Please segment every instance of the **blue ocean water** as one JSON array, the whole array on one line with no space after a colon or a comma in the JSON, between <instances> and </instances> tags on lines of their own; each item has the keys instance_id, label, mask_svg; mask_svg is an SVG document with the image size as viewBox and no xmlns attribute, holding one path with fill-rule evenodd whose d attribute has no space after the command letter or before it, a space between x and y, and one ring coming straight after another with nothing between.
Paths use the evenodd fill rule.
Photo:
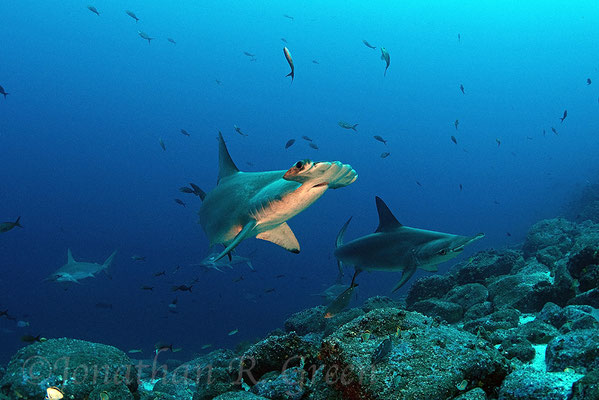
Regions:
<instances>
[{"instance_id":1,"label":"blue ocean water","mask_svg":"<svg viewBox=\"0 0 599 400\"><path fill-rule=\"evenodd\" d=\"M92 3L101 14L95 15L80 1L49 2L25 1L0 3L2 50L0 83L10 95L0 101L0 221L10 221L21 215L23 227L0 235L0 308L31 325L22 329L6 318L0 319L0 361L6 361L21 345L22 334L78 338L112 344L122 349L143 348L148 354L157 340L172 343L190 357L207 344L232 347L241 340L251 340L281 326L289 314L319 303L314 294L334 283L337 271L333 252L336 233L349 216L355 216L346 236L351 239L372 232L378 224L374 196L381 196L404 225L467 235L483 231L487 237L471 245L462 258L484 248L518 246L532 222L559 214L571 195L596 179L599 123L597 46L599 12L593 0L565 8L562 2L401 2L385 1L273 2L107 1ZM196 220L201 201L177 190L192 181L208 192L217 183L217 130L222 131L234 160L243 170L285 170L299 159L336 160L351 164L360 175L356 184L330 192L289 222L303 249L299 255L290 254L272 244L253 239L243 242L237 253L251 258L257 273L242 265L223 274L189 266L208 255L208 240ZM109 275L67 286L42 281L65 262L68 247L77 260L103 262L116 248L119 252ZM365 273L360 276L359 298L388 293L400 274ZM288 46L295 63L295 80L291 83L282 47ZM199 276L192 293L171 292L171 286L189 282ZM392 62L385 77L379 47L387 48ZM356 132L339 128L339 120L359 124ZM301 135L310 136L320 149L311 149ZM178 314L170 313L167 305L176 297ZM138 29L155 38L149 43L138 36ZM132 255L145 255L147 262L133 262ZM124 13L126 9L136 12L139 23ZM375 134L388 140L387 146L372 139ZM98 302L113 304L113 309L96 308ZM297 142L286 151L283 146L292 137ZM186 201L185 208L173 202L175 197ZM142 284L156 287L150 292L140 290ZM378 47L373 50L361 43L364 39ZM235 133L233 125L239 126L247 137ZM152 276L165 269L166 277ZM255 54L254 62L244 52Z\"/></svg>"}]
</instances>

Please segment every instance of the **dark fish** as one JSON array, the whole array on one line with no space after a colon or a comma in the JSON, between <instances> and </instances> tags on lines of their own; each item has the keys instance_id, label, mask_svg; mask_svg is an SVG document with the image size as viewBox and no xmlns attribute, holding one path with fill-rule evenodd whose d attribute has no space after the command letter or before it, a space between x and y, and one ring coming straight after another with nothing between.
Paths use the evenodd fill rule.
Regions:
<instances>
[{"instance_id":1,"label":"dark fish","mask_svg":"<svg viewBox=\"0 0 599 400\"><path fill-rule=\"evenodd\" d=\"M353 293L355 289L358 285L353 283L336 298L331 302L325 311L324 318L331 318L343 311L349 304Z\"/></svg>"},{"instance_id":2,"label":"dark fish","mask_svg":"<svg viewBox=\"0 0 599 400\"><path fill-rule=\"evenodd\" d=\"M381 47L381 59L385 61L386 65L384 75L385 77L388 68L390 64L390 56L387 50L383 47Z\"/></svg>"},{"instance_id":3,"label":"dark fish","mask_svg":"<svg viewBox=\"0 0 599 400\"><path fill-rule=\"evenodd\" d=\"M461 90L464 95L465 93L465 92L463 84L460 84L460 90Z\"/></svg>"},{"instance_id":4,"label":"dark fish","mask_svg":"<svg viewBox=\"0 0 599 400\"><path fill-rule=\"evenodd\" d=\"M242 281L244 279L243 276L241 276L235 279L233 279L233 282L236 283Z\"/></svg>"},{"instance_id":5,"label":"dark fish","mask_svg":"<svg viewBox=\"0 0 599 400\"><path fill-rule=\"evenodd\" d=\"M165 150L166 152L166 147L164 142L163 139L159 139L159 143L160 145L164 152Z\"/></svg>"},{"instance_id":6,"label":"dark fish","mask_svg":"<svg viewBox=\"0 0 599 400\"><path fill-rule=\"evenodd\" d=\"M194 192L194 190L188 187L180 187L179 190L180 192L189 194L193 194Z\"/></svg>"},{"instance_id":7,"label":"dark fish","mask_svg":"<svg viewBox=\"0 0 599 400\"><path fill-rule=\"evenodd\" d=\"M135 262L144 262L146 261L146 257L145 256L141 256L135 255L130 258Z\"/></svg>"},{"instance_id":8,"label":"dark fish","mask_svg":"<svg viewBox=\"0 0 599 400\"><path fill-rule=\"evenodd\" d=\"M20 223L20 217L21 219L20 215L16 220L15 222L6 222L0 223L0 233L4 233L9 231L16 227L18 227L23 228L23 227Z\"/></svg>"},{"instance_id":9,"label":"dark fish","mask_svg":"<svg viewBox=\"0 0 599 400\"><path fill-rule=\"evenodd\" d=\"M286 276L285 274L278 274L280 275L276 275L275 278L278 279L282 278Z\"/></svg>"},{"instance_id":10,"label":"dark fish","mask_svg":"<svg viewBox=\"0 0 599 400\"><path fill-rule=\"evenodd\" d=\"M307 136L302 136L302 140L303 139L310 142L313 140Z\"/></svg>"},{"instance_id":11,"label":"dark fish","mask_svg":"<svg viewBox=\"0 0 599 400\"><path fill-rule=\"evenodd\" d=\"M501 144L501 141L500 140L496 138L496 141L498 145L498 148Z\"/></svg>"},{"instance_id":12,"label":"dark fish","mask_svg":"<svg viewBox=\"0 0 599 400\"><path fill-rule=\"evenodd\" d=\"M193 189L193 193L197 196L203 201L206 196L206 193L194 183L190 183L190 185Z\"/></svg>"},{"instance_id":13,"label":"dark fish","mask_svg":"<svg viewBox=\"0 0 599 400\"><path fill-rule=\"evenodd\" d=\"M281 41L287 44L288 42L285 38L281 38Z\"/></svg>"},{"instance_id":14,"label":"dark fish","mask_svg":"<svg viewBox=\"0 0 599 400\"><path fill-rule=\"evenodd\" d=\"M552 132L556 135L558 135L558 134L557 130L553 127L551 127Z\"/></svg>"},{"instance_id":15,"label":"dark fish","mask_svg":"<svg viewBox=\"0 0 599 400\"><path fill-rule=\"evenodd\" d=\"M461 42L461 37L460 33L457 34L458 42Z\"/></svg>"},{"instance_id":16,"label":"dark fish","mask_svg":"<svg viewBox=\"0 0 599 400\"><path fill-rule=\"evenodd\" d=\"M463 189L463 185L461 184L459 184L459 188L461 192Z\"/></svg>"},{"instance_id":17,"label":"dark fish","mask_svg":"<svg viewBox=\"0 0 599 400\"><path fill-rule=\"evenodd\" d=\"M312 60L312 63L317 64L318 64L320 63L316 60Z\"/></svg>"},{"instance_id":18,"label":"dark fish","mask_svg":"<svg viewBox=\"0 0 599 400\"><path fill-rule=\"evenodd\" d=\"M155 277L164 276L166 275L166 271L162 270L164 271L156 272L152 275Z\"/></svg>"},{"instance_id":19,"label":"dark fish","mask_svg":"<svg viewBox=\"0 0 599 400\"><path fill-rule=\"evenodd\" d=\"M546 131L547 130L543 129L543 136L546 136Z\"/></svg>"},{"instance_id":20,"label":"dark fish","mask_svg":"<svg viewBox=\"0 0 599 400\"><path fill-rule=\"evenodd\" d=\"M95 306L96 308L105 309L112 309L113 307L114 306L110 303L98 302L100 303L96 303Z\"/></svg>"},{"instance_id":21,"label":"dark fish","mask_svg":"<svg viewBox=\"0 0 599 400\"><path fill-rule=\"evenodd\" d=\"M215 79L215 81L218 85L222 85L222 81L218 80L220 79Z\"/></svg>"},{"instance_id":22,"label":"dark fish","mask_svg":"<svg viewBox=\"0 0 599 400\"><path fill-rule=\"evenodd\" d=\"M2 316L9 318L8 309L5 310L1 311L0 312L0 317L4 317Z\"/></svg>"},{"instance_id":23,"label":"dark fish","mask_svg":"<svg viewBox=\"0 0 599 400\"><path fill-rule=\"evenodd\" d=\"M416 181L416 183L417 185L422 187L422 184L418 181Z\"/></svg>"},{"instance_id":24,"label":"dark fish","mask_svg":"<svg viewBox=\"0 0 599 400\"><path fill-rule=\"evenodd\" d=\"M41 342L41 335L34 336L30 335L24 335L20 338L22 342L29 343Z\"/></svg>"},{"instance_id":25,"label":"dark fish","mask_svg":"<svg viewBox=\"0 0 599 400\"><path fill-rule=\"evenodd\" d=\"M294 77L294 65L292 57L287 47L284 47L284 55L291 69L291 72L285 76L291 76L293 83Z\"/></svg>"},{"instance_id":26,"label":"dark fish","mask_svg":"<svg viewBox=\"0 0 599 400\"><path fill-rule=\"evenodd\" d=\"M375 350L372 356L371 362L373 366L384 360L392 350L392 344L391 340L388 338L384 340L383 340Z\"/></svg>"},{"instance_id":27,"label":"dark fish","mask_svg":"<svg viewBox=\"0 0 599 400\"><path fill-rule=\"evenodd\" d=\"M386 146L387 141L380 136L378 135L374 135L376 136L373 136L375 140L376 140L385 144Z\"/></svg>"},{"instance_id":28,"label":"dark fish","mask_svg":"<svg viewBox=\"0 0 599 400\"><path fill-rule=\"evenodd\" d=\"M173 200L175 201L175 202L180 205L184 207L186 207L186 204L181 200L177 198Z\"/></svg>"},{"instance_id":29,"label":"dark fish","mask_svg":"<svg viewBox=\"0 0 599 400\"><path fill-rule=\"evenodd\" d=\"M128 15L132 18L136 20L136 22L140 20L139 19L134 12L130 11L131 10L127 10L125 11L127 15Z\"/></svg>"},{"instance_id":30,"label":"dark fish","mask_svg":"<svg viewBox=\"0 0 599 400\"><path fill-rule=\"evenodd\" d=\"M184 135L189 137L191 135L184 129L180 129L180 132Z\"/></svg>"},{"instance_id":31,"label":"dark fish","mask_svg":"<svg viewBox=\"0 0 599 400\"><path fill-rule=\"evenodd\" d=\"M357 131L356 127L360 124L351 124L344 121L338 121L338 124L341 128L351 130Z\"/></svg>"},{"instance_id":32,"label":"dark fish","mask_svg":"<svg viewBox=\"0 0 599 400\"><path fill-rule=\"evenodd\" d=\"M456 145L457 143L457 138L456 140L455 136L452 135L451 137L452 143L453 141Z\"/></svg>"},{"instance_id":33,"label":"dark fish","mask_svg":"<svg viewBox=\"0 0 599 400\"><path fill-rule=\"evenodd\" d=\"M255 56L255 55L246 51L242 52L245 54L243 55L249 56L247 57L254 58Z\"/></svg>"},{"instance_id":34,"label":"dark fish","mask_svg":"<svg viewBox=\"0 0 599 400\"><path fill-rule=\"evenodd\" d=\"M512 236L510 232L506 232L506 236L511 237Z\"/></svg>"},{"instance_id":35,"label":"dark fish","mask_svg":"<svg viewBox=\"0 0 599 400\"><path fill-rule=\"evenodd\" d=\"M193 285L188 286L183 284L183 285L174 286L172 287L172 291L185 291L192 292L192 289Z\"/></svg>"},{"instance_id":36,"label":"dark fish","mask_svg":"<svg viewBox=\"0 0 599 400\"><path fill-rule=\"evenodd\" d=\"M277 289L273 288L268 288L270 289L266 289L265 288L264 293L271 293L275 291Z\"/></svg>"},{"instance_id":37,"label":"dark fish","mask_svg":"<svg viewBox=\"0 0 599 400\"><path fill-rule=\"evenodd\" d=\"M138 35L145 40L147 40L150 45L151 41L152 40L155 38L150 37L146 32L142 31L138 31Z\"/></svg>"},{"instance_id":38,"label":"dark fish","mask_svg":"<svg viewBox=\"0 0 599 400\"><path fill-rule=\"evenodd\" d=\"M175 40L171 38L167 38L167 42L168 41L173 44L175 45L177 44Z\"/></svg>"},{"instance_id":39,"label":"dark fish","mask_svg":"<svg viewBox=\"0 0 599 400\"><path fill-rule=\"evenodd\" d=\"M384 159L385 158L387 158L390 154L390 152L385 152L381 153L380 157Z\"/></svg>"},{"instance_id":40,"label":"dark fish","mask_svg":"<svg viewBox=\"0 0 599 400\"><path fill-rule=\"evenodd\" d=\"M587 78L587 85L590 85L592 83L591 78Z\"/></svg>"},{"instance_id":41,"label":"dark fish","mask_svg":"<svg viewBox=\"0 0 599 400\"><path fill-rule=\"evenodd\" d=\"M294 17L287 14L283 14L284 17L289 19L293 21L294 19Z\"/></svg>"},{"instance_id":42,"label":"dark fish","mask_svg":"<svg viewBox=\"0 0 599 400\"><path fill-rule=\"evenodd\" d=\"M457 118L454 123L455 129L457 130L459 125L459 121Z\"/></svg>"},{"instance_id":43,"label":"dark fish","mask_svg":"<svg viewBox=\"0 0 599 400\"><path fill-rule=\"evenodd\" d=\"M563 122L567 116L568 115L567 110L564 110L563 117L560 118L561 122Z\"/></svg>"},{"instance_id":44,"label":"dark fish","mask_svg":"<svg viewBox=\"0 0 599 400\"><path fill-rule=\"evenodd\" d=\"M144 285L144 286L141 287L142 290L151 291L153 291L154 287Z\"/></svg>"},{"instance_id":45,"label":"dark fish","mask_svg":"<svg viewBox=\"0 0 599 400\"><path fill-rule=\"evenodd\" d=\"M96 7L90 5L86 7L92 12L99 16L100 14L96 8Z\"/></svg>"},{"instance_id":46,"label":"dark fish","mask_svg":"<svg viewBox=\"0 0 599 400\"><path fill-rule=\"evenodd\" d=\"M527 136L526 135L527 140L533 140L533 137Z\"/></svg>"},{"instance_id":47,"label":"dark fish","mask_svg":"<svg viewBox=\"0 0 599 400\"><path fill-rule=\"evenodd\" d=\"M371 45L368 41L364 40L362 40L363 44L369 48L372 49L376 49L376 46Z\"/></svg>"},{"instance_id":48,"label":"dark fish","mask_svg":"<svg viewBox=\"0 0 599 400\"><path fill-rule=\"evenodd\" d=\"M248 135L242 132L240 128L236 125L234 125L234 130L238 133L243 136L246 136L247 138Z\"/></svg>"},{"instance_id":49,"label":"dark fish","mask_svg":"<svg viewBox=\"0 0 599 400\"><path fill-rule=\"evenodd\" d=\"M295 142L295 139L290 139L290 141L289 139L285 145L285 149L287 149L292 146Z\"/></svg>"},{"instance_id":50,"label":"dark fish","mask_svg":"<svg viewBox=\"0 0 599 400\"><path fill-rule=\"evenodd\" d=\"M6 96L11 93L7 93L3 87L1 85L0 87L0 94L2 94L6 100Z\"/></svg>"},{"instance_id":51,"label":"dark fish","mask_svg":"<svg viewBox=\"0 0 599 400\"><path fill-rule=\"evenodd\" d=\"M313 149L318 150L319 148L315 143L311 142L310 141L309 146Z\"/></svg>"},{"instance_id":52,"label":"dark fish","mask_svg":"<svg viewBox=\"0 0 599 400\"><path fill-rule=\"evenodd\" d=\"M173 345L162 342L159 342L154 345L156 353L160 352L161 351L165 351L170 350L172 353L173 349Z\"/></svg>"}]
</instances>

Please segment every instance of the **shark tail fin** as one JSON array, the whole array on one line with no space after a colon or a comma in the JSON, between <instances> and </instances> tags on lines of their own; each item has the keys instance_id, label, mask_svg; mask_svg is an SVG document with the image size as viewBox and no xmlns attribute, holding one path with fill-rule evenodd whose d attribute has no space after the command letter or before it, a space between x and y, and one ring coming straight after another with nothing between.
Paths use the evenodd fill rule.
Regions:
<instances>
[{"instance_id":1,"label":"shark tail fin","mask_svg":"<svg viewBox=\"0 0 599 400\"><path fill-rule=\"evenodd\" d=\"M22 228L24 227L20 224L20 220L21 216L19 216L14 223L14 224L16 227L20 227Z\"/></svg>"},{"instance_id":2,"label":"shark tail fin","mask_svg":"<svg viewBox=\"0 0 599 400\"><path fill-rule=\"evenodd\" d=\"M294 76L294 71L291 71L290 73L285 76L290 76L292 79L291 83L292 82L293 84Z\"/></svg>"},{"instance_id":3,"label":"shark tail fin","mask_svg":"<svg viewBox=\"0 0 599 400\"><path fill-rule=\"evenodd\" d=\"M352 127L353 130L356 131L357 131L356 127L360 124L354 124Z\"/></svg>"},{"instance_id":4,"label":"shark tail fin","mask_svg":"<svg viewBox=\"0 0 599 400\"><path fill-rule=\"evenodd\" d=\"M5 97L11 93L3 93L5 99L7 98Z\"/></svg>"},{"instance_id":5,"label":"shark tail fin","mask_svg":"<svg viewBox=\"0 0 599 400\"><path fill-rule=\"evenodd\" d=\"M225 142L221 132L219 130L219 137L218 135L219 143L219 171L217 183L222 179L229 176L239 172L239 170L233 161L229 153Z\"/></svg>"},{"instance_id":6,"label":"shark tail fin","mask_svg":"<svg viewBox=\"0 0 599 400\"><path fill-rule=\"evenodd\" d=\"M336 238L335 247L338 248L342 246L343 244L345 232L346 232L347 228L353 217L352 215L345 223L340 230ZM342 261L338 259L337 261L338 269L338 274L337 281L340 281L344 274L343 273L343 266Z\"/></svg>"},{"instance_id":7,"label":"shark tail fin","mask_svg":"<svg viewBox=\"0 0 599 400\"><path fill-rule=\"evenodd\" d=\"M113 260L117 252L116 249L108 258L104 263L103 266L105 269L109 268L112 263Z\"/></svg>"}]
</instances>

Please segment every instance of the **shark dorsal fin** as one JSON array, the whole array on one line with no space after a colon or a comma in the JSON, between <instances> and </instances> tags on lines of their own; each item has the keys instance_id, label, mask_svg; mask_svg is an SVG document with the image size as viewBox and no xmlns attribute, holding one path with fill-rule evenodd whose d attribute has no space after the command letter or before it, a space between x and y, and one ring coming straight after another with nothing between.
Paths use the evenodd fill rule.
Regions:
<instances>
[{"instance_id":1,"label":"shark dorsal fin","mask_svg":"<svg viewBox=\"0 0 599 400\"><path fill-rule=\"evenodd\" d=\"M379 216L379 224L375 232L385 232L394 230L402 227L402 224L398 222L398 221L387 206L382 199L377 196L375 196L377 209Z\"/></svg>"},{"instance_id":2,"label":"shark dorsal fin","mask_svg":"<svg viewBox=\"0 0 599 400\"><path fill-rule=\"evenodd\" d=\"M231 157L226 146L224 139L221 132L219 130L219 171L217 184L222 179L229 176L239 172L239 170L236 166Z\"/></svg>"},{"instance_id":3,"label":"shark dorsal fin","mask_svg":"<svg viewBox=\"0 0 599 400\"><path fill-rule=\"evenodd\" d=\"M67 258L67 264L71 264L76 262L75 261L73 257L70 249L68 249Z\"/></svg>"}]
</instances>

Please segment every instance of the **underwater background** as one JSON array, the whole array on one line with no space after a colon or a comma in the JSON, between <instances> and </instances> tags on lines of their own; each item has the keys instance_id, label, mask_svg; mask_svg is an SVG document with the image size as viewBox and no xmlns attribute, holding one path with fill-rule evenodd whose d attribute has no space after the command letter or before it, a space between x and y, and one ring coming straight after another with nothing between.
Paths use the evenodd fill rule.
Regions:
<instances>
[{"instance_id":1,"label":"underwater background","mask_svg":"<svg viewBox=\"0 0 599 400\"><path fill-rule=\"evenodd\" d=\"M332 254L336 233L349 216L355 216L346 237L351 239L374 231L378 222L373 196L381 196L401 222L408 226L466 235L484 232L486 237L468 247L463 259L482 249L514 247L522 242L530 226L541 219L563 215L563 206L586 186L596 181L599 119L598 61L599 11L595 1L580 1L571 7L556 1L461 2L379 1L276 2L98 1L96 15L81 1L44 2L2 2L0 85L10 94L0 101L0 221L13 221L20 215L23 228L0 234L0 308L30 325L22 328L6 318L0 319L0 362L6 363L22 344L20 336L69 337L110 344L124 350L142 348L151 353L157 340L183 348L181 358L191 358L204 344L233 348L239 341L257 339L282 324L290 314L321 303L316 294L335 282L338 267ZM209 255L208 242L197 221L200 199L177 190L192 181L208 192L215 186L217 173L217 132L221 130L234 160L243 171L285 170L301 159L349 162L360 176L350 187L330 192L289 222L303 249L297 256L262 240L246 240L237 254L251 258L255 274L242 264L221 274L191 266ZM76 260L103 262L115 249L119 251L109 274L66 286L43 280L65 263L69 247ZM358 298L389 294L400 274L378 272L361 275ZM296 73L292 84L283 50L286 45L293 56ZM171 287L198 278L192 292L172 292ZM391 62L385 77L379 46L387 48ZM339 128L338 120L358 124L357 132ZM168 303L177 298L177 314L169 312ZM311 137L320 149L310 148L302 135ZM154 38L148 45L138 30ZM293 137L297 142L287 150L284 144ZM374 134L387 139L386 145L373 139ZM138 23L124 12L134 9ZM136 255L147 257L144 263L130 259ZM97 308L98 303L112 304L112 308ZM372 43L377 49L366 48L362 40ZM181 197L186 208L172 201ZM234 124L249 136L237 134ZM455 262L440 266L441 273ZM165 269L166 276L152 276Z\"/></svg>"}]
</instances>

